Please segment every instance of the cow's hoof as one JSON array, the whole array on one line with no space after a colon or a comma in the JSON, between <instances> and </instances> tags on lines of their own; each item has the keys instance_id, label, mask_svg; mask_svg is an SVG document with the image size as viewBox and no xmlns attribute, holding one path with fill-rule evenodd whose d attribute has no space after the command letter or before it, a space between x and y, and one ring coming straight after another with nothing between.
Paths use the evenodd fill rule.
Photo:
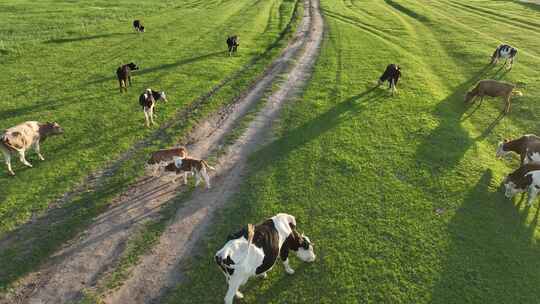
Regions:
<instances>
[{"instance_id":1,"label":"cow's hoof","mask_svg":"<svg viewBox=\"0 0 540 304\"><path fill-rule=\"evenodd\" d=\"M11 171L12 172L9 172L7 173L11 176L15 176L15 173Z\"/></svg>"},{"instance_id":2,"label":"cow's hoof","mask_svg":"<svg viewBox=\"0 0 540 304\"><path fill-rule=\"evenodd\" d=\"M286 272L290 275L292 275L296 272L291 268L287 269L286 268Z\"/></svg>"},{"instance_id":3,"label":"cow's hoof","mask_svg":"<svg viewBox=\"0 0 540 304\"><path fill-rule=\"evenodd\" d=\"M244 296L241 292L237 291L235 296L236 296L237 299L243 299L244 297Z\"/></svg>"},{"instance_id":4,"label":"cow's hoof","mask_svg":"<svg viewBox=\"0 0 540 304\"><path fill-rule=\"evenodd\" d=\"M259 276L261 277L259 278L263 279L267 279L267 274L265 273Z\"/></svg>"}]
</instances>

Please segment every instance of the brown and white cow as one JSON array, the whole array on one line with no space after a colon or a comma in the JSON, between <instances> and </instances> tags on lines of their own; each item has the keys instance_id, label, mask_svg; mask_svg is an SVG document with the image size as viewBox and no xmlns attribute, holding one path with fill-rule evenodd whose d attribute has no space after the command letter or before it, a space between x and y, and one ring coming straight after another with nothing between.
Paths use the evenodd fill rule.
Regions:
<instances>
[{"instance_id":1,"label":"brown and white cow","mask_svg":"<svg viewBox=\"0 0 540 304\"><path fill-rule=\"evenodd\" d=\"M225 277L229 287L224 300L226 304L233 304L233 297L243 298L243 294L238 289L247 282L251 276L266 276L266 272L270 270L280 257L287 274L295 274L289 263L288 256L290 251L294 252L303 262L312 262L316 259L313 244L307 237L297 231L295 217L286 213L281 213L255 226L251 225L229 236L227 242L215 255L215 260Z\"/></svg>"},{"instance_id":2,"label":"brown and white cow","mask_svg":"<svg viewBox=\"0 0 540 304\"><path fill-rule=\"evenodd\" d=\"M163 167L174 161L175 157L184 158L188 157L187 149L183 147L178 148L164 149L153 152L150 157L146 164L147 169L152 169L152 175L157 176L158 171L160 167Z\"/></svg>"},{"instance_id":3,"label":"brown and white cow","mask_svg":"<svg viewBox=\"0 0 540 304\"><path fill-rule=\"evenodd\" d=\"M540 191L540 163L529 163L521 166L516 170L508 175L503 181L503 184L505 188L505 196L510 199L516 194L522 192L528 192L528 200L527 202L530 206Z\"/></svg>"},{"instance_id":4,"label":"brown and white cow","mask_svg":"<svg viewBox=\"0 0 540 304\"><path fill-rule=\"evenodd\" d=\"M520 155L521 165L533 162L540 162L540 137L532 134L528 134L514 140L510 140L506 139L503 142L499 143L496 153L496 158L501 158L507 155L512 152L516 153Z\"/></svg>"},{"instance_id":5,"label":"brown and white cow","mask_svg":"<svg viewBox=\"0 0 540 304\"><path fill-rule=\"evenodd\" d=\"M200 184L201 179L204 179L207 189L211 189L210 179L208 173L209 170L215 171L216 169L208 164L205 160L191 158L189 157L179 157L175 156L174 161L170 163L165 166L160 166L158 172L156 176L160 177L167 174L167 178L172 179L173 183L176 182L176 177L179 175L183 175L184 180L184 184L187 184L187 175L190 173L196 177L195 187Z\"/></svg>"},{"instance_id":6,"label":"brown and white cow","mask_svg":"<svg viewBox=\"0 0 540 304\"><path fill-rule=\"evenodd\" d=\"M54 122L41 123L36 121L28 121L5 130L0 139L0 150L2 151L9 174L15 175L11 167L11 155L17 153L21 162L28 167L33 167L25 158L25 153L29 148L34 148L40 160L44 160L44 158L40 152L40 143L44 141L49 136L58 135L63 133L63 130L58 123Z\"/></svg>"}]
</instances>

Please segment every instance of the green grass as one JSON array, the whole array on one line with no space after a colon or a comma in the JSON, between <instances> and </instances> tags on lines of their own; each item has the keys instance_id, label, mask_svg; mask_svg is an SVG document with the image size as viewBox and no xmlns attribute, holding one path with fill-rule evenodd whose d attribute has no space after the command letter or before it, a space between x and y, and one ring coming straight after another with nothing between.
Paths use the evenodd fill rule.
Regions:
<instances>
[{"instance_id":1,"label":"green grass","mask_svg":"<svg viewBox=\"0 0 540 304\"><path fill-rule=\"evenodd\" d=\"M498 187L503 177L518 166L517 158L510 162L495 159L495 146L504 137L517 137L527 133L540 133L538 122L540 88L537 68L540 63L540 11L534 7L510 1L437 1L321 0L328 31L311 81L303 96L284 111L276 141L262 148L251 157L249 178L239 194L220 214L208 238L194 257L187 278L168 299L166 303L221 303L226 290L226 283L211 257L224 243L227 235L249 222L255 223L278 212L287 212L296 216L301 229L315 242L318 259L314 264L303 264L294 259L295 276L288 276L278 264L266 280L253 279L243 289L246 303L537 303L540 280L538 201L530 209L519 197L512 201L506 200ZM463 95L478 79L495 78L520 84L524 97L514 99L511 114L501 119L502 101L486 100L480 108L464 106ZM487 65L491 52L501 42L507 42L521 49L516 64L510 73ZM404 75L395 98L382 88L372 89L387 63L401 63Z\"/></svg>"},{"instance_id":2,"label":"green grass","mask_svg":"<svg viewBox=\"0 0 540 304\"><path fill-rule=\"evenodd\" d=\"M64 135L48 141L41 147L47 161L41 162L31 153L29 159L35 167L27 170L15 161L16 177L12 178L3 173L0 177L0 238L11 239L8 248L0 248L0 289L7 288L11 282L36 267L62 244L91 222L93 218L106 208L109 200L121 192L143 172L142 164L149 151L177 143L197 121L231 101L257 77L285 44L291 29L290 21L295 5L295 1L169 1L158 4L140 0L114 2L96 1L83 3L14 1L0 5L0 24L4 30L0 33L1 62L3 70L0 88L13 98L5 99L0 117L4 128L26 120L57 120L66 131ZM137 102L138 95L146 87L162 89L168 93L169 103L158 106L157 121L171 124L167 130L147 129L143 127L143 117ZM39 215L64 193L82 182L90 172L113 165L115 170L100 183L75 195L63 205L48 212L42 221L26 223L31 215ZM114 72L119 63L135 61L142 69L134 74L134 84L127 95L118 93ZM223 52L224 36L230 33L239 34L241 42L238 55L230 58ZM132 32L131 20L140 17L148 30L142 35ZM126 159L115 161L135 143L139 142ZM210 99L205 97L212 88L218 88ZM174 114L184 109L188 113L177 118Z\"/></svg>"}]
</instances>

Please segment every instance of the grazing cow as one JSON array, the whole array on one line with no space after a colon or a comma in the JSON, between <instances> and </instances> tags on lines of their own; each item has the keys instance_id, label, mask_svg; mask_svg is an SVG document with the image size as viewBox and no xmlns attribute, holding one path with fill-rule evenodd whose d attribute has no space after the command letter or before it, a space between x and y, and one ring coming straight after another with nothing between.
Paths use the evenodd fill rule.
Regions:
<instances>
[{"instance_id":1,"label":"grazing cow","mask_svg":"<svg viewBox=\"0 0 540 304\"><path fill-rule=\"evenodd\" d=\"M529 163L519 167L518 169L511 173L503 180L503 184L505 188L505 196L510 199L517 193L528 191L528 199L527 203L531 205L540 190L540 163Z\"/></svg>"},{"instance_id":2,"label":"grazing cow","mask_svg":"<svg viewBox=\"0 0 540 304\"><path fill-rule=\"evenodd\" d=\"M184 184L187 184L187 174L190 173L196 176L196 181L195 186L198 186L201 180L204 179L207 189L211 189L210 179L208 174L208 170L212 170L215 171L215 168L209 165L206 161L187 157L178 157L174 156L174 161L165 166L160 168L161 172L156 176L160 176L164 173L168 173L173 175L173 182L176 182L176 175L182 174L184 179Z\"/></svg>"},{"instance_id":3,"label":"grazing cow","mask_svg":"<svg viewBox=\"0 0 540 304\"><path fill-rule=\"evenodd\" d=\"M10 175L15 175L11 167L11 157L13 153L18 153L20 161L25 165L29 167L33 167L25 158L25 151L31 148L34 148L40 160L44 160L44 158L40 152L40 143L44 141L49 136L58 135L63 133L63 130L58 123L54 122L41 123L36 121L28 121L5 130L0 139L0 150L2 151L8 171Z\"/></svg>"},{"instance_id":4,"label":"grazing cow","mask_svg":"<svg viewBox=\"0 0 540 304\"><path fill-rule=\"evenodd\" d=\"M229 56L233 55L231 54L237 52L237 48L239 45L238 40L239 40L237 36L235 35L233 36L229 36L226 41L228 48Z\"/></svg>"},{"instance_id":5,"label":"grazing cow","mask_svg":"<svg viewBox=\"0 0 540 304\"><path fill-rule=\"evenodd\" d=\"M509 64L508 69L511 69L513 65L514 59L517 55L518 49L506 44L502 44L498 46L494 52L491 57L491 64L497 64L500 58L506 59L504 64L503 67L506 66L506 65L509 60Z\"/></svg>"},{"instance_id":6,"label":"grazing cow","mask_svg":"<svg viewBox=\"0 0 540 304\"><path fill-rule=\"evenodd\" d=\"M146 89L144 93L140 95L139 100L139 104L142 106L145 117L145 123L148 128L151 122L152 125L155 124L153 119L154 109L156 102L156 100L159 101L167 102L166 94L162 91L155 91L150 89Z\"/></svg>"},{"instance_id":7,"label":"grazing cow","mask_svg":"<svg viewBox=\"0 0 540 304\"><path fill-rule=\"evenodd\" d=\"M174 157L186 158L188 156L187 149L183 147L178 148L164 149L156 151L152 153L150 158L147 162L147 168L153 168L152 175L157 176L158 171L160 166L165 166L170 162L174 161Z\"/></svg>"},{"instance_id":8,"label":"grazing cow","mask_svg":"<svg viewBox=\"0 0 540 304\"><path fill-rule=\"evenodd\" d=\"M133 26L135 30L135 31L140 32L144 32L145 30L145 29L141 22L139 21L141 20L134 20L133 22Z\"/></svg>"},{"instance_id":9,"label":"grazing cow","mask_svg":"<svg viewBox=\"0 0 540 304\"><path fill-rule=\"evenodd\" d=\"M390 90L391 88L392 95L397 92L397 88L396 87L400 77L401 77L401 69L398 65L394 64L389 64L382 75L379 79L378 84L378 86L382 85L385 81L388 81L389 85Z\"/></svg>"},{"instance_id":10,"label":"grazing cow","mask_svg":"<svg viewBox=\"0 0 540 304\"><path fill-rule=\"evenodd\" d=\"M228 290L224 299L226 304L232 304L234 296L242 298L239 288L248 281L250 277L257 275L266 277L266 272L272 269L279 256L287 273L292 275L294 271L289 264L288 256L290 251L295 252L298 258L305 262L313 262L316 258L313 246L308 237L298 233L294 216L281 213L255 226L249 224L247 228L229 236L226 243L215 255L215 260L225 276L228 286Z\"/></svg>"},{"instance_id":11,"label":"grazing cow","mask_svg":"<svg viewBox=\"0 0 540 304\"><path fill-rule=\"evenodd\" d=\"M521 165L533 162L540 162L540 137L535 135L529 134L514 140L509 140L505 139L503 142L499 143L496 153L496 158L501 158L507 155L512 152L514 152L520 155Z\"/></svg>"},{"instance_id":12,"label":"grazing cow","mask_svg":"<svg viewBox=\"0 0 540 304\"><path fill-rule=\"evenodd\" d=\"M116 72L119 83L120 91L121 93L124 89L127 93L127 89L128 83L130 87L131 85L131 71L140 69L137 65L132 62L131 63L123 65L118 68Z\"/></svg>"},{"instance_id":13,"label":"grazing cow","mask_svg":"<svg viewBox=\"0 0 540 304\"><path fill-rule=\"evenodd\" d=\"M523 94L519 91L515 90L516 85L509 83L503 82L495 80L488 79L479 81L476 85L472 90L467 92L465 98L465 103L472 103L476 97L480 97L480 104L483 100L484 96L497 97L502 97L505 102L504 113L508 113L510 111L511 103L511 98L513 95L522 96Z\"/></svg>"}]
</instances>

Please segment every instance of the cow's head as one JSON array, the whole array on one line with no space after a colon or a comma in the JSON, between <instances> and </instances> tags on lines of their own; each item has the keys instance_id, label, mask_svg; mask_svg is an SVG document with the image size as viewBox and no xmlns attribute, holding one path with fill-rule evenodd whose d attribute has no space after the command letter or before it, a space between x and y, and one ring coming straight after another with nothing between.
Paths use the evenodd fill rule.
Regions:
<instances>
[{"instance_id":1,"label":"cow's head","mask_svg":"<svg viewBox=\"0 0 540 304\"><path fill-rule=\"evenodd\" d=\"M167 102L168 101L166 95L167 94L163 91L162 91L160 92L159 93L159 100L165 102Z\"/></svg>"},{"instance_id":2,"label":"cow's head","mask_svg":"<svg viewBox=\"0 0 540 304\"><path fill-rule=\"evenodd\" d=\"M313 244L308 237L303 234L299 234L291 224L292 232L287 239L286 242L289 249L295 252L298 258L305 262L311 262L315 261L316 257Z\"/></svg>"},{"instance_id":3,"label":"cow's head","mask_svg":"<svg viewBox=\"0 0 540 304\"><path fill-rule=\"evenodd\" d=\"M472 102L473 98L474 100L475 94L473 91L468 91L465 96L464 101L466 104Z\"/></svg>"},{"instance_id":4,"label":"cow's head","mask_svg":"<svg viewBox=\"0 0 540 304\"><path fill-rule=\"evenodd\" d=\"M47 122L45 125L45 133L48 135L59 135L64 133L64 131L61 127L57 122Z\"/></svg>"},{"instance_id":5,"label":"cow's head","mask_svg":"<svg viewBox=\"0 0 540 304\"><path fill-rule=\"evenodd\" d=\"M127 65L130 70L139 70L139 68L135 63L131 62L128 64Z\"/></svg>"},{"instance_id":6,"label":"cow's head","mask_svg":"<svg viewBox=\"0 0 540 304\"><path fill-rule=\"evenodd\" d=\"M499 158L501 158L509 154L512 151L505 151L504 149L504 145L510 141L508 139L504 139L503 141L499 143L496 153L496 157Z\"/></svg>"},{"instance_id":7,"label":"cow's head","mask_svg":"<svg viewBox=\"0 0 540 304\"><path fill-rule=\"evenodd\" d=\"M520 192L524 192L526 189L521 188L516 182L513 175L509 173L504 179L502 183L505 189L505 198L506 196L509 200L510 199L515 195Z\"/></svg>"}]
</instances>

